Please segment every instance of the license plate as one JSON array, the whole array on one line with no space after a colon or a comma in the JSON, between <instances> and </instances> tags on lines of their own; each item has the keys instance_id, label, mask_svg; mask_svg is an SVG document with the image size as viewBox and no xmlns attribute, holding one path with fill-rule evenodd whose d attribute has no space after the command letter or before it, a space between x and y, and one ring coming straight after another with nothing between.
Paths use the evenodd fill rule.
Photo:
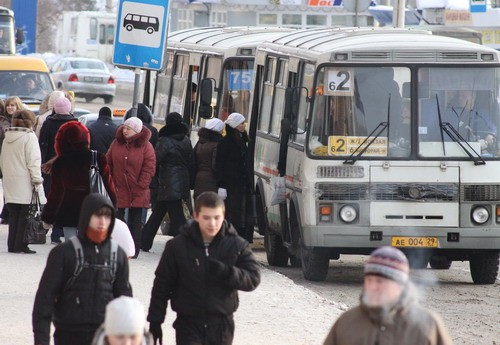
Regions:
<instances>
[{"instance_id":1,"label":"license plate","mask_svg":"<svg viewBox=\"0 0 500 345\"><path fill-rule=\"evenodd\" d=\"M395 247L438 247L439 243L437 237L392 237L391 241L391 245Z\"/></svg>"},{"instance_id":2,"label":"license plate","mask_svg":"<svg viewBox=\"0 0 500 345\"><path fill-rule=\"evenodd\" d=\"M102 82L102 77L84 77L84 81L87 82Z\"/></svg>"}]
</instances>

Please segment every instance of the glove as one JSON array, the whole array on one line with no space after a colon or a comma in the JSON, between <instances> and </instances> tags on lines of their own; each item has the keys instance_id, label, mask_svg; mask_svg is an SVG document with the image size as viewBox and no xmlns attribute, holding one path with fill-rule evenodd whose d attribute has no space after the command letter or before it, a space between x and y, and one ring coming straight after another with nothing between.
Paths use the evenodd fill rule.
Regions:
<instances>
[{"instance_id":1,"label":"glove","mask_svg":"<svg viewBox=\"0 0 500 345\"><path fill-rule=\"evenodd\" d=\"M213 275L218 278L223 280L228 278L231 272L231 268L230 267L219 260L208 257L208 270L211 275Z\"/></svg>"},{"instance_id":2,"label":"glove","mask_svg":"<svg viewBox=\"0 0 500 345\"><path fill-rule=\"evenodd\" d=\"M225 200L227 197L227 190L224 188L218 188L218 195L223 199L221 200Z\"/></svg>"},{"instance_id":3,"label":"glove","mask_svg":"<svg viewBox=\"0 0 500 345\"><path fill-rule=\"evenodd\" d=\"M159 323L154 322L150 322L150 328L149 330L153 337L154 341L154 345L157 345L157 340L159 341L158 344L161 345L163 344L162 339L162 333L161 324Z\"/></svg>"}]
</instances>

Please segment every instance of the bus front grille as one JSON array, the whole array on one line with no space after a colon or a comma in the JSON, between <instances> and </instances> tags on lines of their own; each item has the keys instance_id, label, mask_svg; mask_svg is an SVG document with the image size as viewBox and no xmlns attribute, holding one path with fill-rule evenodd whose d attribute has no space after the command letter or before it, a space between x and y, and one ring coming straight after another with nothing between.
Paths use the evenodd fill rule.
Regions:
<instances>
[{"instance_id":1,"label":"bus front grille","mask_svg":"<svg viewBox=\"0 0 500 345\"><path fill-rule=\"evenodd\" d=\"M462 185L460 193L460 197L461 201L466 202L500 202L500 185Z\"/></svg>"},{"instance_id":2,"label":"bus front grille","mask_svg":"<svg viewBox=\"0 0 500 345\"><path fill-rule=\"evenodd\" d=\"M459 198L459 191L458 184L449 183L437 184L417 184L385 183L375 183L370 186L368 184L324 183L317 183L316 187L319 196L319 200L342 201L368 200L375 201L400 201L423 202L456 202Z\"/></svg>"}]
</instances>

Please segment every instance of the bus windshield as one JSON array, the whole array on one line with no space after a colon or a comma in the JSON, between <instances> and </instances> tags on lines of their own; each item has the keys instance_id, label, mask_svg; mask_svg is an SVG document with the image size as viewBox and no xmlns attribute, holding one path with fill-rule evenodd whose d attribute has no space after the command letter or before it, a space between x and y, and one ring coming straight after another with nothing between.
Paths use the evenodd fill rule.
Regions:
<instances>
[{"instance_id":1,"label":"bus windshield","mask_svg":"<svg viewBox=\"0 0 500 345\"><path fill-rule=\"evenodd\" d=\"M500 157L497 141L497 130L499 122L498 90L499 74L499 68L443 68L435 67L433 68L420 68L418 73L419 115L418 131L419 139L419 155L423 157L464 157L463 150L446 132L442 132L440 124L444 124L459 133L459 139L465 141L479 154L484 158Z\"/></svg>"},{"instance_id":2,"label":"bus windshield","mask_svg":"<svg viewBox=\"0 0 500 345\"><path fill-rule=\"evenodd\" d=\"M220 120L225 121L231 112L237 112L242 114L248 118L251 85L253 72L254 60L252 59L233 59L225 63L223 73L224 72L222 97L220 111Z\"/></svg>"},{"instance_id":3,"label":"bus windshield","mask_svg":"<svg viewBox=\"0 0 500 345\"><path fill-rule=\"evenodd\" d=\"M367 146L369 147L357 158L364 159L389 157L394 158L409 158L412 154L421 158L444 158L466 160L473 156L488 159L500 157L497 132L499 124L498 84L500 80L498 68L454 67L419 67L417 81L418 99L411 101L411 76L410 69L406 67L326 67L319 70L311 123L311 130L309 138L309 152L313 156L344 159L352 155L356 156ZM418 113L412 114L412 109L418 109ZM418 142L418 146L412 148L412 143ZM412 137L416 137L417 141L412 141Z\"/></svg>"},{"instance_id":4,"label":"bus windshield","mask_svg":"<svg viewBox=\"0 0 500 345\"><path fill-rule=\"evenodd\" d=\"M387 123L386 127L364 152L362 157L408 157L411 152L411 140L410 133L411 123L409 90L404 94L403 89L408 90L411 79L410 69L405 67L331 67L327 66L319 70L309 140L309 151L313 156L332 157L340 157L344 158L352 154L363 145L369 144L369 140L363 143L381 123Z\"/></svg>"}]
</instances>

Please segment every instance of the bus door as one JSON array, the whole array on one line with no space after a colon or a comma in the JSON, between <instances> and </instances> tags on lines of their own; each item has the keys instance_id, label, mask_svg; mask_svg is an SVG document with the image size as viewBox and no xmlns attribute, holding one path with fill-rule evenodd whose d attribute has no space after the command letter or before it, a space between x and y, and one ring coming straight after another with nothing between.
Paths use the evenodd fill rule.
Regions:
<instances>
[{"instance_id":1,"label":"bus door","mask_svg":"<svg viewBox=\"0 0 500 345\"><path fill-rule=\"evenodd\" d=\"M99 59L106 62L112 61L113 55L114 42L115 24L111 23L103 22L99 23L98 32L97 57Z\"/></svg>"}]
</instances>

